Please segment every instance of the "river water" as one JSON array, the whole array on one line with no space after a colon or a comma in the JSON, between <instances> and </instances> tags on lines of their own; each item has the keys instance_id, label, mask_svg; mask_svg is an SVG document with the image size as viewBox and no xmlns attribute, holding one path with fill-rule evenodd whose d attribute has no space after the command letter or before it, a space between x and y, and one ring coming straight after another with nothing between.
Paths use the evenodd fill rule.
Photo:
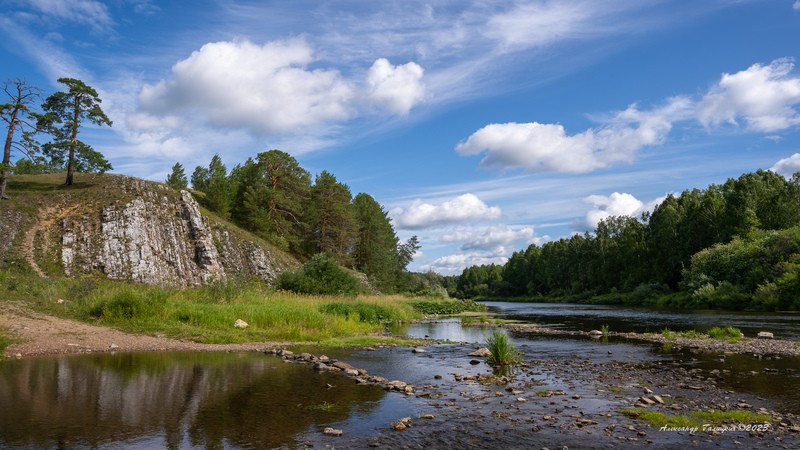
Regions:
<instances>
[{"instance_id":1,"label":"river water","mask_svg":"<svg viewBox=\"0 0 800 450\"><path fill-rule=\"evenodd\" d=\"M348 437L364 444L378 430L385 432L390 422L406 416L416 417L432 410L424 399L387 392L377 386L360 386L338 373L315 372L310 366L285 362L275 357L254 353L125 353L42 357L0 362L0 448L260 448L338 445L342 442L321 433L326 426L346 430ZM669 351L654 345L617 339L602 341L582 337L546 336L515 333L510 336L526 359L580 360L596 363L672 364L708 373L725 369L727 375L720 380L724 388L765 398L786 412L800 413L800 361L796 358L771 359L732 355L721 362L720 356ZM599 329L605 323L614 331L646 331L698 329L734 325L750 336L760 331L772 331L778 337L798 340L800 336L800 316L753 314L693 314L654 310L578 305L489 303L490 310L498 316L560 329L573 330ZM374 374L420 386L452 377L454 373L475 374L491 370L485 365L473 365L467 351L484 342L492 327L462 326L459 320L450 318L406 326L404 332L409 336L462 342L467 344L427 345L425 354L412 356L408 348L398 347L371 349L309 349L313 353L339 358ZM598 400L580 405L587 414L609 408L608 402ZM558 387L557 376L543 372L537 382Z\"/></svg>"}]
</instances>

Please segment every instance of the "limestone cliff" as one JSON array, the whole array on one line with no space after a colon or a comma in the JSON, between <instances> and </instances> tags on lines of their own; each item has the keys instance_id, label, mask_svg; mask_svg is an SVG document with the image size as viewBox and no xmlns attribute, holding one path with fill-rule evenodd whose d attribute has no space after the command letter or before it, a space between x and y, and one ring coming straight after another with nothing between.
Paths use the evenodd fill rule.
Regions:
<instances>
[{"instance_id":1,"label":"limestone cliff","mask_svg":"<svg viewBox=\"0 0 800 450\"><path fill-rule=\"evenodd\" d=\"M258 277L269 283L283 270L294 267L296 263L291 257L235 226L209 214L203 214L198 204L188 191L177 192L160 184L114 175L95 175L95 179L101 181L87 186L88 191L79 195L74 191L50 195L40 202L36 217L17 245L20 255L40 274L56 274L59 269L69 276L99 271L112 279L173 286L199 285L214 280L223 280L233 277ZM11 245L0 245L0 252ZM18 182L11 187L25 185ZM14 235L5 241L14 241Z\"/></svg>"}]
</instances>

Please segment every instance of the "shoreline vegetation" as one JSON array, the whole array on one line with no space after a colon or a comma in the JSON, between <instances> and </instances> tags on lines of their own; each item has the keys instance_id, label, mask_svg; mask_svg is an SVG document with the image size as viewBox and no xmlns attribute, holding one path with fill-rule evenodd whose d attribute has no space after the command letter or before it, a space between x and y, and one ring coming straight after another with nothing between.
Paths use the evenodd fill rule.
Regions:
<instances>
[{"instance_id":1,"label":"shoreline vegetation","mask_svg":"<svg viewBox=\"0 0 800 450\"><path fill-rule=\"evenodd\" d=\"M411 342L391 335L390 330L394 325L419 320L428 315L455 314L471 310L482 311L486 306L470 301L391 295L308 295L271 289L260 282L236 280L189 288L170 288L111 281L98 276L41 279L34 274L6 272L0 272L0 299L21 302L37 312L143 335L161 335L172 338L208 344L230 344L250 342L274 342L311 343L325 345L370 345L383 342ZM247 327L237 328L233 325L238 320L246 322ZM9 338L0 338L0 342L7 343Z\"/></svg>"},{"instance_id":2,"label":"shoreline vegetation","mask_svg":"<svg viewBox=\"0 0 800 450\"><path fill-rule=\"evenodd\" d=\"M641 217L615 216L602 219L593 230L540 244L533 244L512 254L506 263L466 267L462 273L447 279L448 294L458 298L524 298L539 301L564 301L602 304L655 306L689 309L768 311L800 311L800 177L787 179L770 171L759 170L708 188L687 190L678 195L669 195L650 213L643 213Z\"/></svg>"}]
</instances>

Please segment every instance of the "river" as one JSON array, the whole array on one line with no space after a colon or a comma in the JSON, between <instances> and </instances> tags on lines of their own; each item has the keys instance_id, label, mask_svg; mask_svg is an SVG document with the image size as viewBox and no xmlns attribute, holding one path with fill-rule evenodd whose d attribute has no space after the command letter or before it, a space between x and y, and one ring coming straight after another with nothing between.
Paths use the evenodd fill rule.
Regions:
<instances>
[{"instance_id":1,"label":"river","mask_svg":"<svg viewBox=\"0 0 800 450\"><path fill-rule=\"evenodd\" d=\"M595 435L568 435L537 418L552 407L562 420L571 409L596 420L618 420L617 411L637 393L612 394L613 388L632 392L644 386L643 377L664 377L663 371L678 368L700 379L713 377L721 393L748 398L789 413L800 414L800 362L795 358L756 358L749 355L721 355L681 352L623 339L595 340L586 337L548 336L514 333L510 336L525 360L534 361L541 368L518 373L529 398L534 390L567 390L572 397L550 402L517 402L513 396L506 398L503 386L456 383L452 379L489 373L492 369L467 355L491 333L492 327L463 326L456 317L404 326L407 336L461 342L425 346L425 353L413 354L407 346L370 349L298 349L342 359L375 375L402 380L420 387L415 397L386 392L378 386L362 386L338 373L316 372L308 365L284 362L278 358L257 353L126 353L42 357L0 361L0 448L248 448L350 446L356 447L408 445L415 448L444 446L453 441L469 447L529 447L561 439L572 448L591 447ZM773 331L777 337L798 340L800 315L684 313L650 309L576 305L505 303L488 303L491 312L502 318L568 330L598 329L604 324L616 331L656 332L664 328L704 330L713 326L736 326L750 336L760 331ZM415 426L399 435L389 424L405 416L415 418L425 415L435 417L428 426ZM632 367L631 379L605 379L587 371L611 367ZM682 445L682 435L652 437L664 445ZM346 439L323 435L326 426L344 430Z\"/></svg>"}]
</instances>

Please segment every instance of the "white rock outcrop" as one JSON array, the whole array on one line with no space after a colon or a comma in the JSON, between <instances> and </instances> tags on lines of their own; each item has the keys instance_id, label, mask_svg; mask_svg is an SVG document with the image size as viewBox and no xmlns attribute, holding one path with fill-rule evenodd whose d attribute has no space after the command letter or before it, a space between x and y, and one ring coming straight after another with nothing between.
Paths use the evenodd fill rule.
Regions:
<instances>
[{"instance_id":1,"label":"white rock outcrop","mask_svg":"<svg viewBox=\"0 0 800 450\"><path fill-rule=\"evenodd\" d=\"M97 218L87 214L81 217L68 216L61 221L60 255L65 274L70 275L99 271L111 279L128 280L150 284L176 286L199 285L216 280L224 280L232 276L255 277L271 282L282 269L271 255L255 242L230 232L223 226L212 226L201 212L198 204L188 191L181 191L179 201L165 192L140 189L136 197L125 203L121 202L102 208Z\"/></svg>"}]
</instances>

